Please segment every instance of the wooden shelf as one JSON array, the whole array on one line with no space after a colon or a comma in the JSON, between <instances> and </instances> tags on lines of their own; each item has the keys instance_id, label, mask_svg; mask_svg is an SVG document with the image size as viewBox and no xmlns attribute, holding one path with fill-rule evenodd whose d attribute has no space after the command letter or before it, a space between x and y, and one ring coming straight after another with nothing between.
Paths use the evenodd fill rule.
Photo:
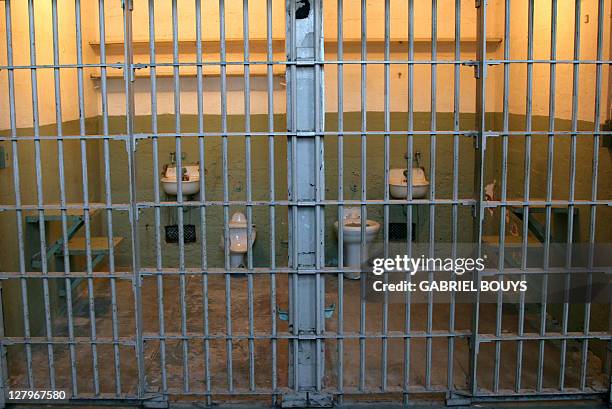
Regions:
<instances>
[{"instance_id":1,"label":"wooden shelf","mask_svg":"<svg viewBox=\"0 0 612 409\"><path fill-rule=\"evenodd\" d=\"M102 253L105 254L110 251L107 237L91 237L90 244L90 249L93 254L98 254ZM73 237L68 241L69 252L72 254L86 254L87 248L86 244L85 237ZM123 237L113 237L113 248L116 248L124 240Z\"/></svg>"},{"instance_id":2,"label":"wooden shelf","mask_svg":"<svg viewBox=\"0 0 612 409\"><path fill-rule=\"evenodd\" d=\"M249 38L249 52L267 52L267 38ZM219 52L220 44L220 39L203 39L202 44L203 53L208 54ZM226 52L243 52L243 38L226 38ZM119 48L123 52L124 39L109 39L105 43L108 52L113 53ZM173 49L173 39L156 39L155 43L156 51L162 53L166 49ZM344 38L343 43L346 52L355 47L361 48L361 38ZM144 49L148 54L149 47L149 39L135 39L133 43L136 53ZM374 37L368 37L367 43L369 49L384 47L384 38ZM179 49L196 49L196 39L184 39L178 41ZM391 38L390 43L392 49L402 46L404 49L408 43L408 37L403 38ZM278 52L285 49L285 38L272 38L272 48ZM436 40L439 46L454 46L455 37L440 37ZM430 37L414 38L415 47L420 47L433 43ZM496 49L502 42L502 38L496 37L487 38L487 44ZM463 45L475 46L477 41L476 37L464 37L459 41ZM337 38L325 38L324 42L326 47L336 48L338 43ZM100 41L90 41L90 46L99 51L100 47Z\"/></svg>"},{"instance_id":3,"label":"wooden shelf","mask_svg":"<svg viewBox=\"0 0 612 409\"><path fill-rule=\"evenodd\" d=\"M160 56L157 63L170 63L169 57L173 52L173 39L155 39L156 54ZM220 39L203 39L202 44L203 53L206 57L204 61L219 61ZM259 55L251 61L262 62L267 52L267 38L249 38L249 53ZM346 60L358 59L361 48L361 38L345 38L343 42ZM235 56L243 53L243 38L226 38L226 53L234 55L230 60L237 61ZM137 39L133 41L136 62L146 63L143 59L142 55L149 55L149 39ZM122 39L110 39L105 42L106 50L109 55L123 54L124 43ZM408 38L391 38L390 43L391 52L398 53L407 53ZM375 53L383 53L385 45L384 38L369 37L367 41L368 51ZM196 39L183 39L178 41L179 51L187 55L196 53ZM419 52L427 52L432 42L431 38L425 37L414 39L415 49ZM263 64L250 64L250 73L252 77L267 77L267 66ZM437 40L438 46L441 51L454 49L455 37L442 37ZM227 77L244 77L244 69L242 64L234 65L229 64L227 68ZM203 65L203 77L220 77L220 70L218 65ZM275 55L284 54L285 46L285 38L272 38L272 44ZM326 52L330 55L327 59L333 59L334 52L337 48L338 42L336 38L325 38ZM185 66L180 68L179 76L183 78L195 78L197 75L195 66ZM157 67L157 78L172 78L174 74L171 66ZM465 37L460 39L463 48L476 48L477 41L476 37ZM500 46L503 39L496 37L487 38L488 49L492 51ZM123 72L119 70L107 70L107 79L114 79L123 78ZM273 76L285 76L285 66L277 63L273 68ZM148 68L136 70L136 78L150 78L150 72ZM98 53L100 50L100 41L93 41L89 43ZM100 79L102 75L98 71L90 75L92 79ZM358 57L351 57L354 53ZM194 61L194 57L188 59Z\"/></svg>"}]
</instances>

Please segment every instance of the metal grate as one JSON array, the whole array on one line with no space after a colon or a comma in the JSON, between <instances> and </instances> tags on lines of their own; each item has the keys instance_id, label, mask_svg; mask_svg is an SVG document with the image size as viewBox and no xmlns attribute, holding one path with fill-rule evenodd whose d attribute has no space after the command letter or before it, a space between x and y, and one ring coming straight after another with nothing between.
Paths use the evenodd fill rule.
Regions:
<instances>
[{"instance_id":1,"label":"metal grate","mask_svg":"<svg viewBox=\"0 0 612 409\"><path fill-rule=\"evenodd\" d=\"M179 229L178 225L169 225L165 227L165 239L167 243L179 243ZM183 239L185 244L189 243L193 243L197 241L196 225L183 225Z\"/></svg>"},{"instance_id":2,"label":"metal grate","mask_svg":"<svg viewBox=\"0 0 612 409\"><path fill-rule=\"evenodd\" d=\"M454 292L441 314L431 294L424 304L412 303L409 292L399 307L386 297L373 307L365 297L366 274L355 283L344 276L361 270L345 266L343 228L337 231L338 264L328 262L330 220L341 220L347 207L358 206L363 221L373 214L382 214L382 254L391 256L395 240L410 238L401 252L416 257L416 229L425 231L428 256L435 255L440 226L448 226L451 251L455 257L464 234L461 223L469 218L474 255L483 255L489 210L500 220L496 227L499 262L481 274L543 278L560 271L548 264L555 208L566 210L568 248L573 244L579 207L588 223L587 244L597 244L598 231L610 229L596 218L612 205L611 191L600 192L600 143L612 133L601 129L604 71L612 62L604 51L608 2L595 0L596 57L581 57L582 0L574 1L573 57L558 59L559 9L557 0L550 2L550 58L535 57L534 40L536 1L527 1L527 41L525 58L516 58L511 47L511 1L475 1L476 40L464 48L462 26L468 2L454 1L454 36L442 53L437 14L451 3L431 0L430 55L426 60L414 57L420 41L414 9L424 2L383 0L382 40L374 40L367 12L376 2L360 0L359 39L345 39L347 4L342 0L336 2L336 52L325 51L324 0L285 0L285 58L278 59L274 27L284 20L273 13L276 1L265 1L265 60L253 61L249 12L257 2L242 1L242 35L238 51L228 46L227 25L237 14L226 14L226 0L215 1L215 15L198 0L179 2L195 22L194 53L184 52L178 0L171 0L171 15L155 15L160 2L123 0L121 57L110 57L109 8L117 15L119 2L97 0L99 53L94 62L85 47L81 0L74 0L75 62L64 63L59 33L58 0L50 0L51 33L39 32L34 0L28 0L26 15L13 12L18 0L3 0L6 59L0 63L7 91L9 131L0 140L11 151L12 199L0 203L0 213L12 214L10 236L15 236L16 252L6 257L17 266L0 270L0 408L6 407L9 389L67 389L71 404L80 405L84 399L163 406L173 400L225 401L269 397L273 403L296 407L341 405L346 397L399 399L405 404L416 397L436 395L454 406L489 401L555 400L611 397L610 367L604 375L605 384L591 382L591 346L599 342L610 351L612 329L591 330L591 304L584 304L580 328L571 328L570 302L560 305L559 324L551 327L550 307L544 290L535 323L523 299L512 312L501 297L486 307L477 294L467 310L457 303ZM412 180L412 159L421 140L427 140L430 190L425 198L416 199L410 183L406 199L392 199L388 188L394 141L400 137L406 153L407 180ZM189 148L200 166L199 197L183 195L185 182L179 176L176 200L162 200L160 152L167 141L173 142L177 169L183 169L183 152ZM526 68L525 130L515 130L510 123L511 70ZM556 83L561 67L572 70L570 129L556 130ZM231 268L230 216L237 208L246 213L247 239L244 268ZM542 129L534 125L535 66L547 66L550 85L548 124ZM578 138L592 140L590 195L585 199L576 197ZM43 70L53 70L55 130L41 131L39 105L44 84L38 80ZM513 207L522 209L520 266L507 267L507 217ZM535 268L527 263L529 228L537 209L543 209L544 264ZM580 122L580 74L585 67L594 70L593 129ZM67 97L61 90L65 72L76 72L77 131L67 131L61 108ZM427 69L431 85L427 121L415 119L415 71ZM503 70L502 123L491 124L488 74L494 69ZM14 79L21 71L30 73L32 129L20 129L16 99L27 87ZM407 88L400 130L392 118L392 74L405 67ZM252 72L261 69L267 111L262 130L252 120ZM219 128L208 122L204 94L209 69L218 71ZM382 128L368 109L372 67L383 69ZM475 124L465 125L461 107L465 66L474 70ZM137 121L136 80L146 70L150 79L150 124ZM509 187L515 140L523 144L523 197L513 198ZM234 68L243 82L244 123L238 128L230 124ZM504 17L503 58L490 58L488 30L493 15ZM173 108L169 124L158 110L160 78L170 77ZM275 115L283 101L275 91L275 71L280 68L286 79L286 125L279 130ZM568 199L554 196L553 172L560 161L569 166ZM452 130L440 126L438 91L452 89ZM139 45L134 36L133 12L139 6L148 12L148 40ZM391 42L392 3L405 11L406 38ZM109 100L115 92L124 93L125 120L114 133ZM337 118L329 124L325 79L335 70ZM500 197L487 197L487 163L499 162ZM353 196L346 187L352 159L344 154L354 140L360 147ZM546 139L547 162L545 175L533 173L536 140ZM88 69L99 70L99 101L88 103L85 82ZM37 37L52 36L52 62L37 63ZM77 231L85 237L84 268L76 262L68 244ZM382 164L382 197L372 199L371 161ZM181 104L195 94L197 110L195 130L186 122ZM359 87L358 127L348 125L346 105L353 102L354 88ZM166 242L179 244L170 250L162 245L163 209L176 213L176 225L166 226ZM128 266L118 265L118 231L127 234ZM266 251L254 251L256 217L266 221L268 235L257 234ZM52 170L58 174L58 201L46 201L52 188L43 183ZM219 22L219 35L213 42L202 37L208 19ZM161 18L170 20L171 38L161 45L157 40ZM18 308L19 329L8 332L7 305ZM230 161L239 161L245 185L233 186ZM569 153L564 160L554 156L558 138L569 139ZM89 129L86 115L100 104L101 126ZM97 166L102 174L100 200L92 200L96 183L89 177ZM267 181L263 197L256 197L254 174L259 170ZM407 208L403 224L389 221L391 206ZM144 198L139 171L151 172L150 198ZM474 191L466 194L460 181L467 162ZM536 176L545 179L544 197L537 198L531 184ZM79 199L69 201L70 181L80 178ZM81 155L77 178L65 177L73 165L71 155ZM411 209L417 206L427 214L427 226L420 226ZM29 46L29 62L15 61L15 51ZM58 158L52 167L42 156L51 145ZM218 55L206 59L203 47L218 43ZM60 223L58 240L50 239L49 221ZM584 274L599 271L590 252ZM31 180L23 180L20 165L32 164ZM547 361L556 361L552 385L546 375ZM361 252L367 251L366 224L361 223ZM502 356L512 355L513 371L501 367ZM358 70L359 86L344 79L351 70ZM240 158L230 156L235 140L243 144ZM444 70L452 70L452 84L437 80ZM29 33L27 44L13 41L19 30ZM218 180L206 177L208 166L220 168ZM117 169L116 145L125 158L125 168ZM451 170L449 178L440 180L439 171L445 162ZM85 288L72 292L72 281L83 278ZM356 45L358 57L345 59L349 45ZM219 236L222 259L218 265L213 262ZM186 210L199 217L196 225L184 219ZM180 79L186 71L196 80L189 86ZM157 55L163 47L172 48L165 60ZM401 47L405 57L392 56L392 47ZM221 198L214 198L212 184L219 183ZM41 255L38 269L31 264L34 253ZM30 186L35 186L34 202L28 203ZM177 262L169 266L166 258L171 251ZM267 169L254 162L267 156ZM94 145L100 149L95 160L89 152ZM491 146L499 147L499 155L491 159ZM473 146L464 159L465 139ZM110 85L118 69L124 77ZM53 296L61 285L65 299ZM552 355L548 347L554 343L560 351ZM207 155L212 144L219 158ZM263 150L253 148L260 141L267 142ZM102 231L106 244L94 240ZM571 370L576 385L567 386ZM569 251L565 268L573 266ZM325 306L333 296L335 308Z\"/></svg>"}]
</instances>

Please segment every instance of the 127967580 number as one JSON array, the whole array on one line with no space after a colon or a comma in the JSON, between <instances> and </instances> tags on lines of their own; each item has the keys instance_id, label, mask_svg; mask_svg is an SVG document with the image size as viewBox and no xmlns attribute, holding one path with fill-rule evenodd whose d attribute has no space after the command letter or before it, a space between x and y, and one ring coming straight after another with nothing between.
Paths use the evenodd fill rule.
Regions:
<instances>
[{"instance_id":1,"label":"127967580 number","mask_svg":"<svg viewBox=\"0 0 612 409\"><path fill-rule=\"evenodd\" d=\"M66 399L66 392L61 390L8 390L8 400L24 401L39 400L62 400Z\"/></svg>"}]
</instances>

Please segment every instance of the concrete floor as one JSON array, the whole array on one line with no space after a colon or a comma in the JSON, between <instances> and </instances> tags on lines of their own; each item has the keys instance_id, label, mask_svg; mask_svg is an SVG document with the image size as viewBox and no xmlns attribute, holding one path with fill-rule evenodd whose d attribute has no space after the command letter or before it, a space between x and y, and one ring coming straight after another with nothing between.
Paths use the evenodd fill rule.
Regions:
<instances>
[{"instance_id":1,"label":"concrete floor","mask_svg":"<svg viewBox=\"0 0 612 409\"><path fill-rule=\"evenodd\" d=\"M226 334L226 307L225 280L223 276L210 276L208 280L208 301L209 333L219 335ZM254 333L265 334L271 332L270 279L267 274L254 277L253 307ZM187 332L192 336L203 335L203 288L201 276L191 276L186 279ZM234 336L248 335L248 313L247 280L244 276L231 279L231 304L232 332ZM165 277L163 281L165 333L176 335L181 333L180 285L177 277ZM134 304L130 280L116 282L119 336L129 338L134 336ZM96 329L99 337L112 337L112 310L109 280L95 280ZM159 333L156 277L145 277L142 294L145 337ZM183 344L178 340L168 340L165 344L167 382L170 389L179 392L183 386ZM210 366L212 390L222 392L227 389L226 344L224 339L210 340ZM255 340L253 344L256 388L271 388L272 353L269 340ZM432 340L431 384L434 389L447 387L448 337L439 337ZM358 332L360 323L359 282L344 279L344 333ZM191 392L203 392L205 383L204 352L202 340L189 341L187 358ZM235 340L232 346L234 389L245 390L249 388L249 344L247 340ZM343 382L346 391L359 386L359 340L347 338L344 342ZM404 349L402 339L390 339L388 343L387 370L388 388L402 388ZM366 364L365 369L366 387L373 390L380 387L382 341L367 339L365 348ZM410 384L415 387L424 386L426 379L426 342L423 338L410 341ZM145 342L145 365L149 389L156 392L161 388L161 348L158 339ZM115 371L112 345L98 345L98 356L101 393L115 393ZM79 393L93 393L92 353L90 345L84 344L76 347ZM514 389L517 343L508 341L501 344L500 389ZM468 338L456 338L454 350L454 387L461 390L467 386L469 362ZM123 345L120 349L122 392L135 393L137 375L134 348ZM534 389L536 384L538 342L526 341L523 345L522 389ZM495 343L481 344L478 366L478 379L481 389L492 389L495 352ZM559 344L551 341L545 344L544 387L557 389L560 355ZM86 287L82 283L78 299L74 303L75 336L90 337L90 326ZM565 387L579 387L581 343L568 342ZM68 347L54 347L57 388L67 390L70 386L70 365ZM324 385L336 389L338 359L336 341L326 341ZM34 346L35 387L41 388L48 384L47 347ZM599 358L588 352L587 386L605 390L606 381ZM277 369L279 388L288 386L288 344L286 340L278 340ZM368 303L366 307L366 329L369 334L380 333L382 320L382 304ZM435 304L433 308L433 331L447 331L450 316L448 304ZM390 304L388 331L402 331L404 327L404 304ZM25 386L24 359L12 359L10 370L10 383L14 389ZM411 306L411 328L416 331L426 329L427 305L416 304ZM481 332L490 333L495 329L496 305L481 305ZM471 325L471 305L458 304L455 316L456 330L468 330ZM515 332L518 325L518 315L514 307L504 307L503 333ZM277 275L277 304L282 310L287 308L287 276ZM334 275L326 280L326 305L337 304L337 279ZM65 316L56 316L54 320L56 336L67 336ZM333 332L337 329L337 312L326 323L327 330ZM287 323L279 320L277 324L279 332L287 332ZM21 353L17 348L9 347L9 355ZM527 324L525 332L537 332ZM214 401L223 401L225 396L219 395Z\"/></svg>"}]
</instances>

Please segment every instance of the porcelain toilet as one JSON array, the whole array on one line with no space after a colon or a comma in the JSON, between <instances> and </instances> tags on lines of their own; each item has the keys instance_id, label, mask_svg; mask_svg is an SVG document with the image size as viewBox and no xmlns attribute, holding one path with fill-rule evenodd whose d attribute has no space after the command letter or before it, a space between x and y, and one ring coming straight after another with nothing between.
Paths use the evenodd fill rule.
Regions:
<instances>
[{"instance_id":1,"label":"porcelain toilet","mask_svg":"<svg viewBox=\"0 0 612 409\"><path fill-rule=\"evenodd\" d=\"M361 255L361 211L359 207L347 207L344 211L342 222L343 240L343 251L344 267L359 268L362 264L368 260L368 250L371 243L376 237L380 229L380 223L368 219L366 222L365 235L365 251ZM345 277L351 279L360 279L360 273L344 273ZM338 233L339 223L335 221L334 226L336 234Z\"/></svg>"},{"instance_id":2,"label":"porcelain toilet","mask_svg":"<svg viewBox=\"0 0 612 409\"><path fill-rule=\"evenodd\" d=\"M245 215L239 211L233 214L229 223L229 243L230 247L229 251L230 257L230 267L233 268L243 267L246 265L245 256L247 253L248 247L247 224L247 219ZM254 225L252 228L252 237L251 248L256 238L256 231ZM224 249L225 243L222 235L220 245L221 249Z\"/></svg>"}]
</instances>

